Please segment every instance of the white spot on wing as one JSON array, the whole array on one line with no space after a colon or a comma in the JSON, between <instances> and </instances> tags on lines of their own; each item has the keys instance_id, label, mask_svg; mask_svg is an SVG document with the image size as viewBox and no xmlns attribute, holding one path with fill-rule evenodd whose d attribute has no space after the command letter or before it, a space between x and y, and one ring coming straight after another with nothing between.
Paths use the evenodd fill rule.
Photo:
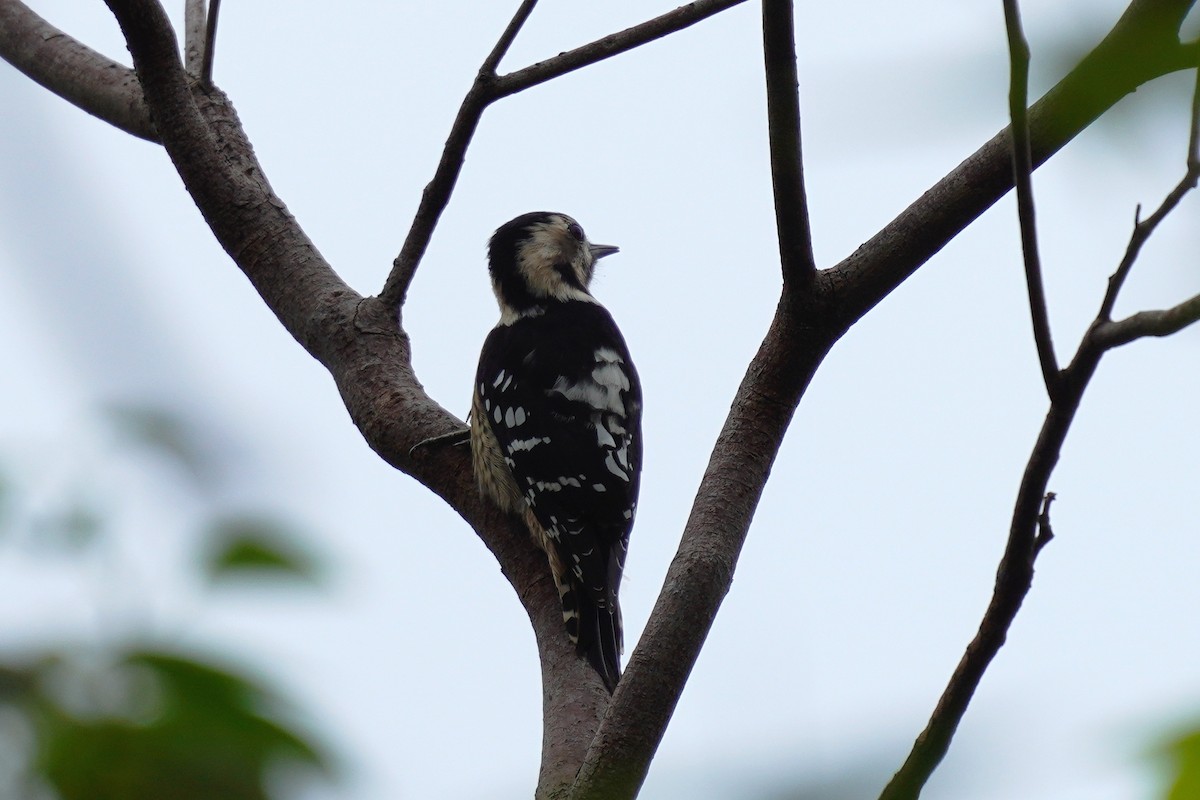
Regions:
<instances>
[{"instance_id":1,"label":"white spot on wing","mask_svg":"<svg viewBox=\"0 0 1200 800\"><path fill-rule=\"evenodd\" d=\"M548 437L533 437L528 439L520 439L512 441L508 447L508 452L528 451L545 442L549 441Z\"/></svg>"},{"instance_id":2,"label":"white spot on wing","mask_svg":"<svg viewBox=\"0 0 1200 800\"><path fill-rule=\"evenodd\" d=\"M606 456L605 463L606 467L611 473L625 481L629 481L629 475L618 465L614 459L613 453L609 452Z\"/></svg>"},{"instance_id":3,"label":"white spot on wing","mask_svg":"<svg viewBox=\"0 0 1200 800\"><path fill-rule=\"evenodd\" d=\"M615 448L617 444L614 438L607 428L603 423L595 425L599 447Z\"/></svg>"}]
</instances>

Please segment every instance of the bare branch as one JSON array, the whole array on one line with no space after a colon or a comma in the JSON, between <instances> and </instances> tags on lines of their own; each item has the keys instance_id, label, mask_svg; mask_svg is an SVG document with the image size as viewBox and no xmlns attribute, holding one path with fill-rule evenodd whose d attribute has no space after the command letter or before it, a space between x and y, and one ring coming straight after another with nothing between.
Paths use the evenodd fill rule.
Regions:
<instances>
[{"instance_id":1,"label":"bare branch","mask_svg":"<svg viewBox=\"0 0 1200 800\"><path fill-rule=\"evenodd\" d=\"M1200 320L1200 294L1168 309L1141 311L1121 320L1105 322L1092 329L1091 338L1095 346L1108 350L1145 337L1162 337L1171 335L1195 323Z\"/></svg>"},{"instance_id":2,"label":"bare branch","mask_svg":"<svg viewBox=\"0 0 1200 800\"><path fill-rule=\"evenodd\" d=\"M830 309L817 304L822 294L785 291L765 339L747 369L724 426L716 442L679 546L642 636L634 650L570 796L574 798L634 798L729 587L753 514L800 398L833 340L828 329L811 324L813 320L830 320Z\"/></svg>"},{"instance_id":3,"label":"bare branch","mask_svg":"<svg viewBox=\"0 0 1200 800\"><path fill-rule=\"evenodd\" d=\"M210 0L210 6L208 12L207 22L205 27L204 52L200 74L201 85L205 87L212 87L212 75L215 56L215 44L219 11L220 7L220 0Z\"/></svg>"},{"instance_id":4,"label":"bare branch","mask_svg":"<svg viewBox=\"0 0 1200 800\"><path fill-rule=\"evenodd\" d=\"M496 82L495 91L497 97L511 95L640 46L679 31L741 3L746 0L697 0L648 21L512 73L501 76Z\"/></svg>"},{"instance_id":5,"label":"bare branch","mask_svg":"<svg viewBox=\"0 0 1200 800\"><path fill-rule=\"evenodd\" d=\"M1109 279L1109 286L1094 323L1085 334L1070 365L1058 375L1051 396L1051 405L1025 470L1014 509L1008 542L998 570L993 596L976 635L967 648L925 728L916 741L906 761L882 793L880 800L915 800L944 755L986 669L1004 643L1012 623L1032 585L1034 561L1052 537L1048 511L1055 494L1045 491L1082 397L1106 350L1145 335L1168 335L1200 319L1200 295L1166 311L1144 312L1117 323L1108 321L1119 291L1145 241L1200 178L1197 144L1200 139L1200 73L1198 69L1185 176L1149 219L1137 223L1118 271Z\"/></svg>"},{"instance_id":6,"label":"bare branch","mask_svg":"<svg viewBox=\"0 0 1200 800\"><path fill-rule=\"evenodd\" d=\"M1192 101L1190 130L1185 175L1169 193L1157 209L1145 220L1137 219L1123 258L1117 269L1109 279L1108 287L1095 321L1089 331L1086 342L1099 350L1105 351L1148 336L1161 337L1175 333L1200 319L1200 295L1165 310L1143 311L1113 323L1111 316L1120 292L1144 244L1166 217L1200 181L1200 69L1197 69Z\"/></svg>"},{"instance_id":7,"label":"bare branch","mask_svg":"<svg viewBox=\"0 0 1200 800\"><path fill-rule=\"evenodd\" d=\"M993 138L831 271L829 276L843 297L844 323L847 327L878 303L1013 186L1011 133L1006 129ZM1200 45L1179 43L1179 27L1195 0L1134 0L1104 40L1068 75L1029 110L1029 122L1032 164L1040 165L1116 102L1153 78L1200 64Z\"/></svg>"},{"instance_id":8,"label":"bare branch","mask_svg":"<svg viewBox=\"0 0 1200 800\"><path fill-rule=\"evenodd\" d=\"M986 670L1006 640L1008 631L1032 585L1036 557L1049 539L1049 504L1053 497L1046 488L1085 389L1099 362L1100 355L1082 346L1074 361L1064 372L1060 390L1052 401L1022 478L1013 512L1007 544L997 572L993 595L976 634L953 673L927 725L917 739L907 759L880 795L880 800L916 800L925 784L945 755L960 722Z\"/></svg>"},{"instance_id":9,"label":"bare branch","mask_svg":"<svg viewBox=\"0 0 1200 800\"><path fill-rule=\"evenodd\" d=\"M496 80L495 70L534 8L537 0L524 0L490 54L484 61L462 103L452 126L433 178L425 188L405 241L379 296L383 303L398 310L403 306L410 285L442 213L448 204L465 160L465 154L486 108L499 97L493 88Z\"/></svg>"},{"instance_id":10,"label":"bare branch","mask_svg":"<svg viewBox=\"0 0 1200 800\"><path fill-rule=\"evenodd\" d=\"M520 28L531 12L535 1L525 0L496 46L483 64L472 86L465 97L453 124L433 179L426 186L412 225L379 297L387 306L402 307L416 270L426 250L440 216L446 207L463 165L466 151L485 110L494 101L626 51L687 27L745 0L699 0L642 24L510 74L496 77L495 70Z\"/></svg>"},{"instance_id":11,"label":"bare branch","mask_svg":"<svg viewBox=\"0 0 1200 800\"><path fill-rule=\"evenodd\" d=\"M524 0L491 52L481 66L479 73L494 77L502 60L512 45L520 31L534 10L537 0Z\"/></svg>"},{"instance_id":12,"label":"bare branch","mask_svg":"<svg viewBox=\"0 0 1200 800\"><path fill-rule=\"evenodd\" d=\"M1057 390L1059 371L1052 341L1038 245L1036 219L1031 176L1033 169L1030 147L1027 110L1028 82L1030 55L1028 44L1023 34L1017 0L1003 0L1011 67L1009 105L1013 146L1012 157L1028 295L1036 347L1047 393L1053 398Z\"/></svg>"},{"instance_id":13,"label":"bare branch","mask_svg":"<svg viewBox=\"0 0 1200 800\"><path fill-rule=\"evenodd\" d=\"M771 170L775 202L776 227L785 282L797 277L799 283L809 285L817 269L813 250L811 226L804 181L793 6L792 0L763 0L764 59L766 75Z\"/></svg>"},{"instance_id":14,"label":"bare branch","mask_svg":"<svg viewBox=\"0 0 1200 800\"><path fill-rule=\"evenodd\" d=\"M51 25L18 0L0 0L0 56L37 83L90 114L130 134L157 143L158 137L142 98L141 89L132 70L99 54Z\"/></svg>"},{"instance_id":15,"label":"bare branch","mask_svg":"<svg viewBox=\"0 0 1200 800\"><path fill-rule=\"evenodd\" d=\"M185 0L184 31L184 60L185 68L190 75L198 76L203 68L205 45L206 7L206 0Z\"/></svg>"},{"instance_id":16,"label":"bare branch","mask_svg":"<svg viewBox=\"0 0 1200 800\"><path fill-rule=\"evenodd\" d=\"M1097 318L1101 322L1109 321L1119 294L1144 244L1163 220L1179 203L1188 192L1195 188L1200 177L1200 70L1198 68L1193 96L1186 173L1151 216L1144 220L1140 220L1140 206L1135 217L1135 226L1124 256L1116 271L1109 279L1108 287Z\"/></svg>"}]
</instances>

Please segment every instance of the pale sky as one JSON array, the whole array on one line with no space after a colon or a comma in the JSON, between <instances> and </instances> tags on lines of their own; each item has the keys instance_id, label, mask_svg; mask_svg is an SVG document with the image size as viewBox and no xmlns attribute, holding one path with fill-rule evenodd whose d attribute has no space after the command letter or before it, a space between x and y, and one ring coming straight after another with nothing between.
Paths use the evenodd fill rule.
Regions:
<instances>
[{"instance_id":1,"label":"pale sky","mask_svg":"<svg viewBox=\"0 0 1200 800\"><path fill-rule=\"evenodd\" d=\"M122 528L112 548L74 568L0 544L0 651L131 636L226 653L282 686L349 769L349 783L306 798L524 798L532 795L540 749L540 681L529 622L491 556L461 519L417 483L383 464L359 438L327 374L290 339L212 238L162 150L100 123L0 65L0 398L0 466L31 497L48 504L88 476ZM1013 202L1007 197L858 324L832 351L802 402L749 535L734 582L647 779L644 798L762 798L783 785L815 786L852 774L854 796L874 796L903 760L975 629L990 594L1019 478L1046 407L1028 319ZM485 273L484 244L494 228L522 211L563 210L622 253L604 261L594 291L621 324L645 384L646 469L622 596L629 645L636 642L676 546L711 445L779 294L767 155L758 4L748 3L679 34L501 102L487 111L404 311L419 377L434 399L464 418L479 346L498 316ZM1156 777L1144 755L1170 726L1200 719L1197 527L1199 328L1117 350L1102 363L1052 479L1054 540L1040 557L1033 589L925 797L967 800L1123 800L1153 797ZM381 288L461 99L516 3L299 3L224 3L214 79L232 97L273 186L341 276L363 294ZM906 4L797 4L806 171L819 264L835 264L1005 124L1007 71L1001 3L924 0ZM1189 76L1174 75L1124 101L1116 124L1088 130L1035 177L1052 324L1061 361L1069 359L1125 246L1137 203L1152 209L1184 172ZM106 402L157 402L187 416L223 468L202 496L221 509L261 508L295 522L332 566L325 591L203 591L182 567L205 506L174 474L145 481L145 464L117 451L95 421ZM1135 269L1117 313L1169 306L1200 292L1195 197L1161 228ZM662 12L673 4L543 2L502 65L516 69ZM1124 9L1121 2L1030 0L1022 4L1039 91L1065 69L1049 52L1098 37ZM103 3L29 2L54 24L113 58L129 58Z\"/></svg>"}]
</instances>

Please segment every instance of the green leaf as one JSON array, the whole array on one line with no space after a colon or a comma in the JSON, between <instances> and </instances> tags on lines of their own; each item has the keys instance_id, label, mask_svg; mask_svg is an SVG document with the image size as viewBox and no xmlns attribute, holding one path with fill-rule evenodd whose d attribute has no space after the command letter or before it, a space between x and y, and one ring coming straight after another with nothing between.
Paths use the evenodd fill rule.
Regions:
<instances>
[{"instance_id":1,"label":"green leaf","mask_svg":"<svg viewBox=\"0 0 1200 800\"><path fill-rule=\"evenodd\" d=\"M1170 788L1166 796L1167 800L1193 800L1200 797L1200 730L1195 730L1177 738L1166 746L1166 752L1172 762L1174 777Z\"/></svg>"},{"instance_id":2,"label":"green leaf","mask_svg":"<svg viewBox=\"0 0 1200 800\"><path fill-rule=\"evenodd\" d=\"M29 720L36 735L32 766L61 800L132 800L136 798L171 798L175 800L268 800L268 779L282 764L301 768L301 776L333 778L332 762L307 735L288 726L286 704L256 681L231 669L178 654L152 650L134 650L105 665L51 657L23 670L8 670L10 693L3 700L13 704ZM61 697L107 694L104 713L76 713L60 702Z\"/></svg>"},{"instance_id":3,"label":"green leaf","mask_svg":"<svg viewBox=\"0 0 1200 800\"><path fill-rule=\"evenodd\" d=\"M298 579L315 585L321 581L322 568L316 556L301 543L297 534L282 523L264 517L238 516L216 521L210 533L211 551L204 568L212 581L233 578L272 576Z\"/></svg>"}]
</instances>

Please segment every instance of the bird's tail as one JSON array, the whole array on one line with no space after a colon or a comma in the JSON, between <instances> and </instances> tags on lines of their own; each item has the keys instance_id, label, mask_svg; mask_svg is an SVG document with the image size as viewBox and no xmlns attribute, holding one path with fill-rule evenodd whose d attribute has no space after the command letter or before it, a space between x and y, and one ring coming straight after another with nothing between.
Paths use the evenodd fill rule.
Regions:
<instances>
[{"instance_id":1,"label":"bird's tail","mask_svg":"<svg viewBox=\"0 0 1200 800\"><path fill-rule=\"evenodd\" d=\"M600 605L593 599L569 585L561 585L560 592L564 621L570 638L575 644L578 653L587 657L610 693L614 692L621 673L620 657L623 650L623 626L619 604L614 596L611 608Z\"/></svg>"}]
</instances>

